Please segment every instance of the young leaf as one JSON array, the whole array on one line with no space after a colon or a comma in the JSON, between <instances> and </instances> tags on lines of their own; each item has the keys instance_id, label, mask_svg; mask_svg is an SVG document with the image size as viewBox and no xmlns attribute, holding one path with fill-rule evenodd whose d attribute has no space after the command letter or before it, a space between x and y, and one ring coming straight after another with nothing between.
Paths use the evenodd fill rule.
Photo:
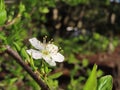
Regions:
<instances>
[{"instance_id":1,"label":"young leaf","mask_svg":"<svg viewBox=\"0 0 120 90\"><path fill-rule=\"evenodd\" d=\"M98 80L98 85L97 90L112 90L112 76L111 75L107 75L102 77Z\"/></svg>"},{"instance_id":2,"label":"young leaf","mask_svg":"<svg viewBox=\"0 0 120 90\"><path fill-rule=\"evenodd\" d=\"M85 90L96 90L97 86L97 65L95 64L89 77L86 83L85 84L84 88L82 89Z\"/></svg>"},{"instance_id":3,"label":"young leaf","mask_svg":"<svg viewBox=\"0 0 120 90\"><path fill-rule=\"evenodd\" d=\"M19 45L15 42L13 42L14 45L17 51L20 52L21 49Z\"/></svg>"}]
</instances>

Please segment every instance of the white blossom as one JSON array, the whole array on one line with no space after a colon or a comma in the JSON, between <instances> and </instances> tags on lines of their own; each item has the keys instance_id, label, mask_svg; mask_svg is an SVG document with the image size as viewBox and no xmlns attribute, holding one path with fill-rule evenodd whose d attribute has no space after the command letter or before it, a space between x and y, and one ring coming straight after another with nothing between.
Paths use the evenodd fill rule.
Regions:
<instances>
[{"instance_id":1,"label":"white blossom","mask_svg":"<svg viewBox=\"0 0 120 90\"><path fill-rule=\"evenodd\" d=\"M26 50L29 55L30 55L35 59L44 59L48 64L52 66L56 66L56 62L63 62L64 60L64 56L60 53L57 51L59 50L57 46L51 43L46 43L46 39L45 38L42 44L39 40L36 39L36 38L33 38L29 39L29 40L31 44L35 49L32 49Z\"/></svg>"}]
</instances>

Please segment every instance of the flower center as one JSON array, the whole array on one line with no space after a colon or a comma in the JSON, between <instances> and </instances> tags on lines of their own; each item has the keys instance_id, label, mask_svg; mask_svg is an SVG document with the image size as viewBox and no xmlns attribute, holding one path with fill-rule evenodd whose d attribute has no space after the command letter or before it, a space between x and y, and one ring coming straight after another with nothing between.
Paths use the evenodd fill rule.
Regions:
<instances>
[{"instance_id":1,"label":"flower center","mask_svg":"<svg viewBox=\"0 0 120 90\"><path fill-rule=\"evenodd\" d=\"M45 50L42 50L42 54L45 55L49 55L49 51Z\"/></svg>"}]
</instances>

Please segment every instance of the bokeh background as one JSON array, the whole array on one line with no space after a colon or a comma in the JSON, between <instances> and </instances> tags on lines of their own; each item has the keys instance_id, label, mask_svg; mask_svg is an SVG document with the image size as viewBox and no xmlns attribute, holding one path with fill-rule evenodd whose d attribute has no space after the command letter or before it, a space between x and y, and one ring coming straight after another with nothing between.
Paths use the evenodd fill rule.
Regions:
<instances>
[{"instance_id":1,"label":"bokeh background","mask_svg":"<svg viewBox=\"0 0 120 90\"><path fill-rule=\"evenodd\" d=\"M55 73L61 71L63 74L58 78L56 82L59 86L60 90L81 90L86 80L90 73L92 66L96 63L98 66L98 77L109 74L113 76L113 90L120 90L120 39L120 0L5 0L5 2L7 13L7 20L4 27L0 27L0 45L7 44L14 48L16 47L16 44L23 48L27 49L30 45L28 39L34 37L35 37L42 41L44 36L48 36L47 41L53 39L54 43L60 47L61 47L60 51L65 57L65 62L57 64L57 68L53 68L52 73ZM14 61L11 60L14 59L4 52L3 47L0 50L0 89L3 90L39 90L37 85L31 78L23 69L23 68Z\"/></svg>"}]
</instances>

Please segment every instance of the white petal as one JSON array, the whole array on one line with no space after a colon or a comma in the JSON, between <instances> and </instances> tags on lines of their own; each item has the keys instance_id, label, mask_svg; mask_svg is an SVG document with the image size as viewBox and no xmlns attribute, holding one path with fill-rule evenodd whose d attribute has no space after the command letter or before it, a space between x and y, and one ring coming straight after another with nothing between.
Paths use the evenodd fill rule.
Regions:
<instances>
[{"instance_id":1,"label":"white petal","mask_svg":"<svg viewBox=\"0 0 120 90\"><path fill-rule=\"evenodd\" d=\"M46 48L52 55L52 53L55 54L58 52L58 47L56 45L52 44L47 44Z\"/></svg>"},{"instance_id":2,"label":"white petal","mask_svg":"<svg viewBox=\"0 0 120 90\"><path fill-rule=\"evenodd\" d=\"M35 47L37 49L42 50L44 47L42 43L38 40L36 38L33 38L29 39L29 40L33 47Z\"/></svg>"},{"instance_id":3,"label":"white petal","mask_svg":"<svg viewBox=\"0 0 120 90\"><path fill-rule=\"evenodd\" d=\"M44 56L43 59L51 66L56 66L56 65L55 61L52 60L50 56Z\"/></svg>"},{"instance_id":4,"label":"white petal","mask_svg":"<svg viewBox=\"0 0 120 90\"><path fill-rule=\"evenodd\" d=\"M63 62L64 60L64 56L62 54L58 53L57 54L51 55L52 59L57 62Z\"/></svg>"},{"instance_id":5,"label":"white petal","mask_svg":"<svg viewBox=\"0 0 120 90\"><path fill-rule=\"evenodd\" d=\"M56 66L56 65L55 61L48 61L47 63L51 66Z\"/></svg>"},{"instance_id":6,"label":"white petal","mask_svg":"<svg viewBox=\"0 0 120 90\"><path fill-rule=\"evenodd\" d=\"M26 50L29 55L30 55L35 59L41 59L42 58L42 54L38 51L33 49L28 49L30 50Z\"/></svg>"}]
</instances>

